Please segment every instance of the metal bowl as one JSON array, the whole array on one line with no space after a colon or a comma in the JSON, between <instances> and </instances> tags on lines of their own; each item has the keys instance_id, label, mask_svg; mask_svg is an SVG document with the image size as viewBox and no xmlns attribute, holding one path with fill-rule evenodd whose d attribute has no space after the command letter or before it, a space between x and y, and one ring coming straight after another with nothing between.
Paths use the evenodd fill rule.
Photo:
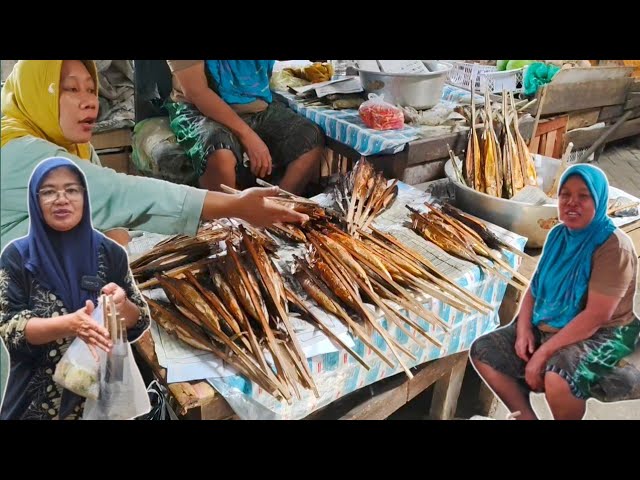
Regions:
<instances>
[{"instance_id":1,"label":"metal bowl","mask_svg":"<svg viewBox=\"0 0 640 480\"><path fill-rule=\"evenodd\" d=\"M438 62L436 71L423 74L402 74L377 72L358 69L362 86L366 93L374 93L378 95L384 95L384 100L395 105L408 106L418 109L428 109L436 105L440 101L445 82L452 65L446 63ZM433 69L433 62L423 61L428 68Z\"/></svg>"},{"instance_id":2,"label":"metal bowl","mask_svg":"<svg viewBox=\"0 0 640 480\"><path fill-rule=\"evenodd\" d=\"M557 222L558 211L556 205L535 205L491 196L477 191L458 182L450 160L445 164L445 174L452 182L454 186L457 206L466 212L488 221L520 235L528 238L527 248L541 248L550 230ZM542 189L546 191L550 188L560 164L559 160L535 154L534 159L538 176L543 179Z\"/></svg>"}]
</instances>

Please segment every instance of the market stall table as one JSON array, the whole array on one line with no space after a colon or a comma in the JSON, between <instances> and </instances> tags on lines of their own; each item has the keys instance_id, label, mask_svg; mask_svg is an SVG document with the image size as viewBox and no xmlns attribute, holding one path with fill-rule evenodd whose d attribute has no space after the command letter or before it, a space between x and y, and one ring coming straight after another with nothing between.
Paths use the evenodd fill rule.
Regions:
<instances>
[{"instance_id":1,"label":"market stall table","mask_svg":"<svg viewBox=\"0 0 640 480\"><path fill-rule=\"evenodd\" d=\"M204 382L169 382L169 389L178 402L178 409L181 414L197 411L195 415L201 418L227 418L235 414L242 419L296 419L305 418L351 393L371 384L375 390L382 380L397 376L396 382L390 390L384 390L383 397L389 400L381 402L375 397L354 410L345 414L348 418L384 418L432 384L436 383L432 414L436 418L450 418L453 414L466 364L466 352L476 337L499 326L498 312L507 283L497 277L490 277L474 265L454 258L424 240L403 224L407 217L406 204L420 205L427 198L425 194L402 183L395 205L375 221L377 228L392 234L404 244L419 251L432 260L439 270L493 306L493 311L486 316L475 311L467 315L426 296L423 302L429 309L439 315L451 328L449 335L439 330L435 335L441 343L441 347L428 343L424 347L413 342L393 325L387 327L388 332L416 357L416 361L404 359L415 375L410 381L404 374L400 366L388 367L356 338L354 349L372 366L368 372L343 350L318 354L307 359L320 395L318 399L309 391L302 392L302 398L291 403L280 402L244 378L236 374L207 379L219 395L214 394ZM154 357L149 338L140 343L139 351L160 378L166 378ZM498 227L491 227L497 234L521 251L526 239ZM517 267L519 258L508 252L507 257L512 267ZM377 346L384 351L385 343L374 337ZM153 334L157 342L162 333L156 329ZM415 320L415 315L404 310L404 314ZM435 328L421 321L424 328L431 329ZM373 409L371 402L380 406ZM387 322L380 314L383 325Z\"/></svg>"},{"instance_id":2,"label":"market stall table","mask_svg":"<svg viewBox=\"0 0 640 480\"><path fill-rule=\"evenodd\" d=\"M293 94L280 91L274 93L274 97L321 127L325 134L327 147L335 153L346 158L353 163L361 157L365 157L388 178L396 178L410 185L416 184L444 177L444 164L449 158L449 147L457 156L466 150L469 128L457 128L445 133L440 130L430 131L417 125L406 124L402 130L378 131L366 127L355 109L335 110L328 107L308 106ZM457 104L468 103L470 94L455 87L445 86L441 102L451 107ZM531 138L534 120L531 116L520 121L520 130L525 140ZM480 103L484 101L483 97L476 95L476 102Z\"/></svg>"}]
</instances>

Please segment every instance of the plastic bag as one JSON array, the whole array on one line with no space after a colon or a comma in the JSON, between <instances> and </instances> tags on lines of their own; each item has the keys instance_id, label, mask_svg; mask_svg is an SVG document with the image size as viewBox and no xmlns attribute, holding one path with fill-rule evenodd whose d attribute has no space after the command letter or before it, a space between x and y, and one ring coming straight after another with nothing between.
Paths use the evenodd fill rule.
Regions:
<instances>
[{"instance_id":1,"label":"plastic bag","mask_svg":"<svg viewBox=\"0 0 640 480\"><path fill-rule=\"evenodd\" d=\"M99 395L99 363L93 356L86 343L81 338L75 338L64 355L57 364L53 379L57 383L64 388L78 395L91 399L97 399ZM92 318L102 326L102 306L99 304L92 314Z\"/></svg>"},{"instance_id":2,"label":"plastic bag","mask_svg":"<svg viewBox=\"0 0 640 480\"><path fill-rule=\"evenodd\" d=\"M178 144L175 134L171 129L168 117L153 117L137 123L134 129L132 144L132 151L131 160L138 172L147 176L180 184L196 186L198 178L193 168L192 162L187 156L183 147Z\"/></svg>"},{"instance_id":3,"label":"plastic bag","mask_svg":"<svg viewBox=\"0 0 640 480\"><path fill-rule=\"evenodd\" d=\"M180 420L169 404L168 393L165 387L159 384L157 380L153 380L148 387L147 390L150 400L151 408L148 413L137 417L136 420Z\"/></svg>"},{"instance_id":4,"label":"plastic bag","mask_svg":"<svg viewBox=\"0 0 640 480\"><path fill-rule=\"evenodd\" d=\"M402 129L404 126L404 115L401 109L389 103L384 101L383 96L378 96L374 94L370 94L368 100L361 104L359 108L359 115L367 127L379 130L385 130Z\"/></svg>"},{"instance_id":5,"label":"plastic bag","mask_svg":"<svg viewBox=\"0 0 640 480\"><path fill-rule=\"evenodd\" d=\"M129 420L148 413L151 409L150 400L144 382L134 358L130 343L122 342L113 346L112 351L108 354L102 350L99 354L100 358L100 391L98 400L88 399L85 403L83 419L88 420Z\"/></svg>"},{"instance_id":6,"label":"plastic bag","mask_svg":"<svg viewBox=\"0 0 640 480\"><path fill-rule=\"evenodd\" d=\"M104 420L129 420L149 412L151 408L150 402L143 379L136 363L127 335L125 320L117 317L117 310L112 296L103 295L102 299L106 309L103 322L109 334L113 345L109 353L103 351L99 351L99 395L97 399L86 399L83 415L83 419Z\"/></svg>"}]
</instances>

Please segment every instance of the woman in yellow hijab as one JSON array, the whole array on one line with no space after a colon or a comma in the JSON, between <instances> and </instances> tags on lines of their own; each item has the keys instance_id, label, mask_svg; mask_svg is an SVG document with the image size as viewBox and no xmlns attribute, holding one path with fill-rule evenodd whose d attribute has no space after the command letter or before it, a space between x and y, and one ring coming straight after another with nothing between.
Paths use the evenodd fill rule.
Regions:
<instances>
[{"instance_id":1,"label":"woman in yellow hijab","mask_svg":"<svg viewBox=\"0 0 640 480\"><path fill-rule=\"evenodd\" d=\"M144 177L122 174L101 166L99 159L90 143L93 127L98 114L97 76L95 63L91 60L19 60L2 89L1 102L2 114L0 140L1 199L0 208L0 249L13 240L27 234L28 226L27 188L31 173L42 160L52 157L65 157L75 162L85 175L89 186L91 207L94 227L103 232L119 228L126 228L171 235L179 233L195 235L200 221L226 217L237 217L258 225L269 225L276 222L298 222L306 220L305 216L269 201L266 197L276 195L278 189L249 189L237 195L223 194Z\"/></svg>"},{"instance_id":2,"label":"woman in yellow hijab","mask_svg":"<svg viewBox=\"0 0 640 480\"><path fill-rule=\"evenodd\" d=\"M94 61L74 61L46 60L44 61L21 61L16 64L2 91L2 108L1 145L3 146L12 140L29 135L44 139L63 147L69 152L87 160L91 159L91 147L88 142L91 136L91 129L83 143L75 143L67 137L73 137L63 130L60 126L70 123L69 116L83 109L88 113L87 117L95 121L98 113L97 78L97 70ZM71 108L59 108L66 97L75 96L77 105L75 111Z\"/></svg>"}]
</instances>

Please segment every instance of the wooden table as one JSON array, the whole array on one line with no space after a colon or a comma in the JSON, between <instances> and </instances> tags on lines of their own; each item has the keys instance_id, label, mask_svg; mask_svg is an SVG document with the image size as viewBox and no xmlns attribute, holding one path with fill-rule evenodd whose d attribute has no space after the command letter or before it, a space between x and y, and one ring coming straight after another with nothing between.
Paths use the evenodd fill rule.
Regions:
<instances>
[{"instance_id":1,"label":"wooden table","mask_svg":"<svg viewBox=\"0 0 640 480\"><path fill-rule=\"evenodd\" d=\"M406 144L404 150L395 154L366 156L367 160L372 163L377 170L381 170L387 178L396 178L410 185L414 185L444 177L444 166L449 158L449 147L457 155L462 154L467 148L469 129L457 132L420 138ZM340 157L346 158L352 164L362 156L352 148L331 138L326 137L326 147ZM520 131L526 142L531 138L534 124L534 118L527 118L520 122ZM331 170L336 171L335 166Z\"/></svg>"},{"instance_id":2,"label":"wooden table","mask_svg":"<svg viewBox=\"0 0 640 480\"><path fill-rule=\"evenodd\" d=\"M455 415L459 395L467 363L468 353L464 351L416 366L411 370L415 377L411 380L402 372L355 391L343 397L308 416L309 420L320 419L378 420L386 418L432 385L435 385L430 412L430 418L443 420L450 419ZM166 383L166 370L159 366L151 333L147 331L136 344L137 351L152 370L155 377L168 388L171 395L170 404L181 419L215 420L238 419L225 399L206 381Z\"/></svg>"}]
</instances>

